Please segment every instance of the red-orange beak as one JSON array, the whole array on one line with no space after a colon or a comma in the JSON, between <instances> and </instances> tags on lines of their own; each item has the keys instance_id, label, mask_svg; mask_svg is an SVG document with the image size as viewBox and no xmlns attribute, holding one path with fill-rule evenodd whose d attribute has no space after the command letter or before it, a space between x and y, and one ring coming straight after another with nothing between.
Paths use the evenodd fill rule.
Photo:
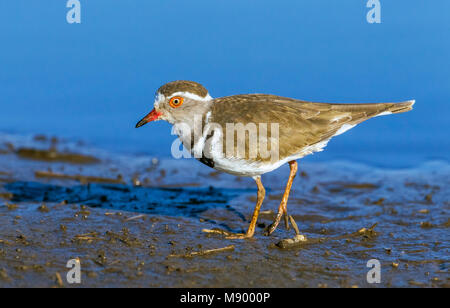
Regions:
<instances>
[{"instance_id":1,"label":"red-orange beak","mask_svg":"<svg viewBox=\"0 0 450 308\"><path fill-rule=\"evenodd\" d=\"M158 120L162 113L157 111L154 108L151 112L136 124L136 128L138 128L152 121Z\"/></svg>"}]
</instances>

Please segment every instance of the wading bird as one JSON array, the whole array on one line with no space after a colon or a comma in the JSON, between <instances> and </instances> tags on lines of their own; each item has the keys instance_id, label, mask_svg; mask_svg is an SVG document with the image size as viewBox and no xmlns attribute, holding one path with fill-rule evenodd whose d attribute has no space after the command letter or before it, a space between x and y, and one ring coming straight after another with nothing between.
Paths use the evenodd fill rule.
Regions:
<instances>
[{"instance_id":1,"label":"wading bird","mask_svg":"<svg viewBox=\"0 0 450 308\"><path fill-rule=\"evenodd\" d=\"M266 234L270 235L274 232L284 214L286 226L288 228L287 202L294 178L298 169L297 160L307 155L323 150L331 138L341 134L368 119L378 116L411 111L414 100L398 103L350 104L317 103L265 94L247 94L216 98L212 98L201 84L190 81L174 81L161 86L157 91L153 110L135 125L140 127L151 121L164 120L180 128L176 130L183 145L201 162L217 170L240 176L252 177L256 182L258 189L256 206L248 229L245 234L234 234L224 231L217 231L229 238L251 238L254 234L259 212L265 196L265 190L261 180L261 175L274 170L287 163L290 167L290 172L286 187L275 220L267 229ZM249 133L230 133L224 128L230 124L242 124L244 128L256 127L256 136L259 140L256 144ZM263 148L270 145L270 155L261 155ZM201 133L195 138L192 132L196 130L201 125ZM264 134L260 124L270 125L270 132L266 125ZM254 155L250 155L253 150Z\"/></svg>"}]
</instances>

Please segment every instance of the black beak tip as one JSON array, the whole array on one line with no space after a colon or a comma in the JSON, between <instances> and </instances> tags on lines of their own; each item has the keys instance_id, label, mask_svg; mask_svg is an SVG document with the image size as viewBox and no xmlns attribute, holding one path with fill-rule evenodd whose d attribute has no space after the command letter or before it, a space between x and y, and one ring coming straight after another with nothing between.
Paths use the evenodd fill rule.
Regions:
<instances>
[{"instance_id":1,"label":"black beak tip","mask_svg":"<svg viewBox=\"0 0 450 308\"><path fill-rule=\"evenodd\" d=\"M142 120L140 121L136 124L135 128L138 128L146 124L146 121Z\"/></svg>"}]
</instances>

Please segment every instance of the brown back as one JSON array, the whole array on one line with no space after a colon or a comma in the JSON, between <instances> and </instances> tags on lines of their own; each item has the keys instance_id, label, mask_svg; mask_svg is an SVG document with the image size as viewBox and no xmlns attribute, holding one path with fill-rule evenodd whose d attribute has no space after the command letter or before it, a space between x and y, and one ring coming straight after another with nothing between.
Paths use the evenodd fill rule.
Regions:
<instances>
[{"instance_id":1,"label":"brown back","mask_svg":"<svg viewBox=\"0 0 450 308\"><path fill-rule=\"evenodd\" d=\"M331 138L345 124L355 125L381 113L388 111L395 113L410 111L413 102L395 103L360 104L343 104L315 103L271 95L259 94L247 94L218 98L213 101L211 122L220 124L225 129L226 123L241 123L245 125L249 123L255 123L258 127L258 123L279 123L279 158L282 159L300 153L305 147L310 146ZM238 157L248 159L248 137L247 135L245 157ZM256 161L266 161L259 156ZM224 139L224 153L226 153L226 143Z\"/></svg>"}]
</instances>

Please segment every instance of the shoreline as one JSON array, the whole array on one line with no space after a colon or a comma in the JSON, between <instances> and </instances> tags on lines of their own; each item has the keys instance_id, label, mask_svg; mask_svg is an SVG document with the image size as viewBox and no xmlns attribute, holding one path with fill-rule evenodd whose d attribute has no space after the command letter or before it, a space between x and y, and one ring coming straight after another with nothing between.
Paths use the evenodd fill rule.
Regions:
<instances>
[{"instance_id":1,"label":"shoreline","mask_svg":"<svg viewBox=\"0 0 450 308\"><path fill-rule=\"evenodd\" d=\"M379 286L406 287L411 286L448 287L448 235L450 204L448 200L450 165L443 161L429 162L411 169L383 169L348 162L300 163L299 176L295 179L288 209L308 241L286 249L276 246L281 240L291 238L296 234L281 227L270 237L262 236L264 229L272 220L283 191L287 167L263 176L267 191L255 238L250 240L225 240L222 236L202 233L202 229L220 228L235 232L245 229L253 209L256 193L253 181L217 172L192 160L168 160L147 156L119 155L70 141L24 137L11 146L1 144L0 161L0 279L1 287L24 286L30 287L45 286L74 287L65 281L67 260L80 258L82 274L81 287L128 287L137 286L160 287L371 287L366 281L367 261L378 258L382 267L382 281ZM53 153L46 158L46 151L53 145ZM25 146L29 152L17 151ZM76 156L76 163L69 160Z\"/></svg>"}]
</instances>

